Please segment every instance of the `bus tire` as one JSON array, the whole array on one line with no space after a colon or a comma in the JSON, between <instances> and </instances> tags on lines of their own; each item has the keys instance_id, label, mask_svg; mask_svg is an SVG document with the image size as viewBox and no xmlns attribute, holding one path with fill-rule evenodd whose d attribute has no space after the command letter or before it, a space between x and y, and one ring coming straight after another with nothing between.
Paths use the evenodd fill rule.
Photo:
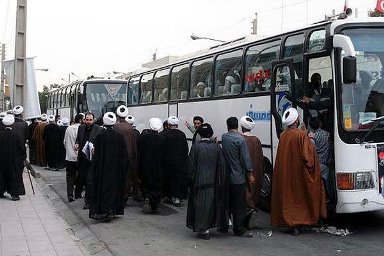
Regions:
<instances>
[{"instance_id":1,"label":"bus tire","mask_svg":"<svg viewBox=\"0 0 384 256\"><path fill-rule=\"evenodd\" d=\"M272 165L269 161L265 156L264 160L265 164L265 170L262 177L262 181L260 195L259 204L258 202L258 207L264 211L269 212L270 212L271 198L272 192Z\"/></svg>"}]
</instances>

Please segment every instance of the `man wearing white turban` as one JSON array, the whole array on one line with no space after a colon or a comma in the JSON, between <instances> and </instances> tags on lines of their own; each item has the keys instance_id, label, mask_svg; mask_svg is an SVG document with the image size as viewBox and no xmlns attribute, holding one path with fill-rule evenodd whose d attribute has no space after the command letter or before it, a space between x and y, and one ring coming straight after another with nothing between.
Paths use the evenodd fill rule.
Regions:
<instances>
[{"instance_id":1,"label":"man wearing white turban","mask_svg":"<svg viewBox=\"0 0 384 256\"><path fill-rule=\"evenodd\" d=\"M280 137L275 163L272 185L271 216L271 224L274 226L284 226L292 228L292 235L299 235L301 225L316 225L320 219L327 217L327 213L325 196L325 192L321 178L320 165L316 150L309 138L306 132L298 128L299 124L299 116L297 110L293 108L289 108L283 114L282 121L287 127Z\"/></svg>"},{"instance_id":2,"label":"man wearing white turban","mask_svg":"<svg viewBox=\"0 0 384 256\"><path fill-rule=\"evenodd\" d=\"M46 164L45 143L43 137L44 130L47 125L48 125L47 120L47 114L42 114L40 118L41 122L38 124L33 133L32 138L35 144L36 148L36 164L40 166L46 166Z\"/></svg>"},{"instance_id":3,"label":"man wearing white turban","mask_svg":"<svg viewBox=\"0 0 384 256\"><path fill-rule=\"evenodd\" d=\"M250 217L255 215L253 209L255 209L258 203L260 195L261 187L261 183L264 171L264 158L262 149L262 145L258 137L251 133L251 130L255 127L255 123L251 117L247 116L243 116L240 120L240 124L245 141L247 145L252 165L252 172L255 179L254 181L247 179L246 186L246 200L248 208L251 209L248 213L249 218ZM252 218L248 223L250 230L256 227Z\"/></svg>"},{"instance_id":4,"label":"man wearing white turban","mask_svg":"<svg viewBox=\"0 0 384 256\"><path fill-rule=\"evenodd\" d=\"M124 197L126 178L129 166L128 154L123 135L117 132L113 127L116 122L116 115L111 112L106 112L103 117L104 128L96 138L94 144L94 167L91 171L89 187L87 191L90 195L88 203L90 207L89 212L89 217L98 220L105 222L109 222L116 215L123 215L125 206Z\"/></svg>"},{"instance_id":5,"label":"man wearing white turban","mask_svg":"<svg viewBox=\"0 0 384 256\"><path fill-rule=\"evenodd\" d=\"M46 168L49 170L53 170L58 171L61 166L59 166L60 164L60 148L62 147L63 143L59 126L55 123L55 116L53 115L49 115L48 118L49 123L45 128L43 132L43 137L45 144L45 153L48 167Z\"/></svg>"},{"instance_id":6,"label":"man wearing white turban","mask_svg":"<svg viewBox=\"0 0 384 256\"><path fill-rule=\"evenodd\" d=\"M153 213L157 212L157 208L161 198L163 174L163 152L164 138L159 133L163 126L161 119L157 118L152 118L149 122L150 129L145 129L140 136L138 148L138 175L141 181L141 185L144 195L145 200L144 201L143 211L146 213Z\"/></svg>"},{"instance_id":7,"label":"man wearing white turban","mask_svg":"<svg viewBox=\"0 0 384 256\"><path fill-rule=\"evenodd\" d=\"M122 135L125 141L126 149L128 153L128 156L130 167L126 180L126 183L124 197L125 203L128 199L130 195L136 200L140 200L139 181L137 175L137 147L135 134L132 125L133 121L133 117L128 115L128 109L125 105L120 105L116 111L117 121L114 126L115 130Z\"/></svg>"},{"instance_id":8,"label":"man wearing white turban","mask_svg":"<svg viewBox=\"0 0 384 256\"><path fill-rule=\"evenodd\" d=\"M188 145L187 141L186 136L182 131L178 129L179 119L174 116L170 116L167 120L168 125L168 129L163 133L164 139L164 174L163 193L169 200L172 199L173 204L178 207L181 205L181 199L186 198L187 194L187 186L186 163L188 155Z\"/></svg>"},{"instance_id":9,"label":"man wearing white turban","mask_svg":"<svg viewBox=\"0 0 384 256\"><path fill-rule=\"evenodd\" d=\"M20 195L25 195L25 190L22 175L24 167L24 161L26 158L26 150L21 138L13 131L12 126L14 124L15 120L14 116L10 114L6 114L2 120L2 122L5 127L4 129L0 131L0 160L0 197L4 197L4 193L7 192L11 195L13 201L20 200Z\"/></svg>"}]
</instances>

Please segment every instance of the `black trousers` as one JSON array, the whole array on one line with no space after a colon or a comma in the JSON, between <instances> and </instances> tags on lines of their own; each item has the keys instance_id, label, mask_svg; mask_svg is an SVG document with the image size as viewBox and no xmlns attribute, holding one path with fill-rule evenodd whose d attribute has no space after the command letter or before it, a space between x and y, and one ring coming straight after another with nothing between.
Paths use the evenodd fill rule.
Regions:
<instances>
[{"instance_id":1,"label":"black trousers","mask_svg":"<svg viewBox=\"0 0 384 256\"><path fill-rule=\"evenodd\" d=\"M77 177L78 175L77 162L71 161L65 161L66 170L66 174L67 192L67 198L74 197L74 189L76 185L76 191L77 189ZM78 195L78 191L75 192L77 192L76 195Z\"/></svg>"},{"instance_id":2,"label":"black trousers","mask_svg":"<svg viewBox=\"0 0 384 256\"><path fill-rule=\"evenodd\" d=\"M233 231L235 235L241 235L246 232L246 224L245 222L247 213L246 200L246 187L245 183L243 184L230 184L229 189L229 210L231 215L232 213L233 223Z\"/></svg>"},{"instance_id":3,"label":"black trousers","mask_svg":"<svg viewBox=\"0 0 384 256\"><path fill-rule=\"evenodd\" d=\"M87 182L87 180L88 172L91 166L91 162L85 157L84 153L80 152L79 151L77 164L78 172L78 173L76 181L77 186L75 192L75 196L80 196L81 194L84 190L86 186Z\"/></svg>"}]
</instances>

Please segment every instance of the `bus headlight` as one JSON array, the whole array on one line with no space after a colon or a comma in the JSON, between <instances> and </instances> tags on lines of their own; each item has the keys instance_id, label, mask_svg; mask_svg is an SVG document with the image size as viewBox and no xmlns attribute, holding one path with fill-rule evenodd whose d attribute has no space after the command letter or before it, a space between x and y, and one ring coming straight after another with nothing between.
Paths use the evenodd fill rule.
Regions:
<instances>
[{"instance_id":1,"label":"bus headlight","mask_svg":"<svg viewBox=\"0 0 384 256\"><path fill-rule=\"evenodd\" d=\"M375 187L373 176L371 172L358 172L354 173L337 173L337 188L340 190L347 190L366 189L370 189Z\"/></svg>"}]
</instances>

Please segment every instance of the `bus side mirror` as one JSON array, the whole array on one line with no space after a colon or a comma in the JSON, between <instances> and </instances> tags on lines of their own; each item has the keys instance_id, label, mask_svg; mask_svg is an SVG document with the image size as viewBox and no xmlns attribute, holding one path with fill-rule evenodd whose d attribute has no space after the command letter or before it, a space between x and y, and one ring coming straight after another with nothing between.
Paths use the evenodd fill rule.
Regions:
<instances>
[{"instance_id":1,"label":"bus side mirror","mask_svg":"<svg viewBox=\"0 0 384 256\"><path fill-rule=\"evenodd\" d=\"M351 56L345 56L343 59L343 83L346 84L356 83L356 58Z\"/></svg>"}]
</instances>

